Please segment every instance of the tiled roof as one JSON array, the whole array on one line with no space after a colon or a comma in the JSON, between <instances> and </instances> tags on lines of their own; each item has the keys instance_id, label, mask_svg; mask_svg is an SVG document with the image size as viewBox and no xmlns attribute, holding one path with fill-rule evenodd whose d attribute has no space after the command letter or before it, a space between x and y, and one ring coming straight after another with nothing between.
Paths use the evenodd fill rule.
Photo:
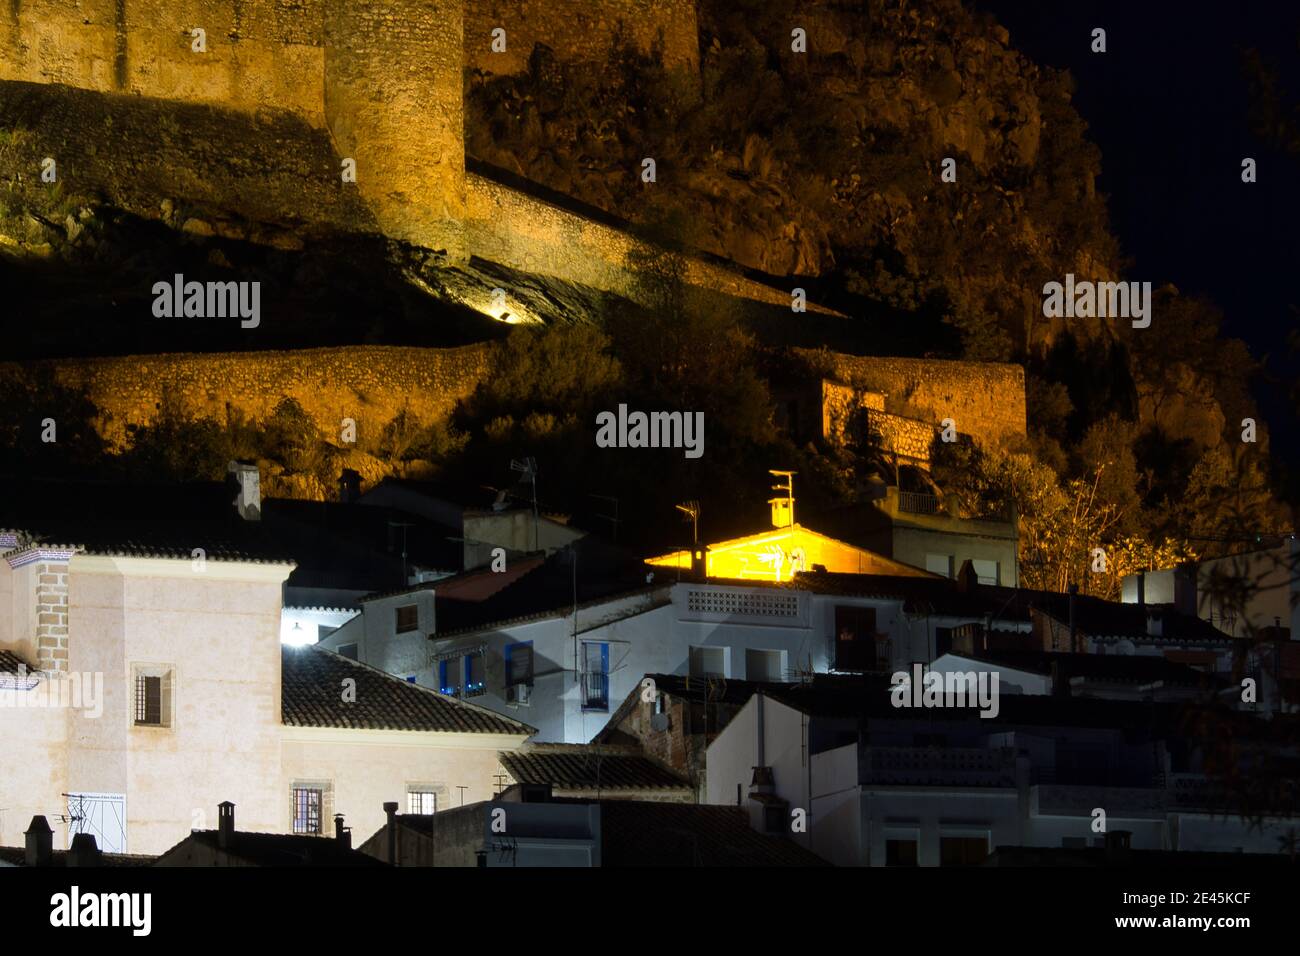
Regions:
<instances>
[{"instance_id":1,"label":"tiled roof","mask_svg":"<svg viewBox=\"0 0 1300 956\"><path fill-rule=\"evenodd\" d=\"M149 855L105 853L101 857L97 866L126 867L142 867L152 865L157 857ZM25 847L12 847L0 846L0 860L14 866L25 866L26 852ZM66 867L69 850L53 850L51 865L55 867Z\"/></svg>"},{"instance_id":2,"label":"tiled roof","mask_svg":"<svg viewBox=\"0 0 1300 956\"><path fill-rule=\"evenodd\" d=\"M0 650L0 673L9 674L19 674L22 667L29 674L33 669L29 664L15 654L9 651Z\"/></svg>"},{"instance_id":3,"label":"tiled roof","mask_svg":"<svg viewBox=\"0 0 1300 956\"><path fill-rule=\"evenodd\" d=\"M968 654L953 650L954 655L1042 675L1050 675L1055 667L1063 680L1079 677L1083 679L1146 684L1161 681L1168 684L1197 686L1221 681L1194 668L1153 655L1133 655L1066 653L1035 651L994 650Z\"/></svg>"},{"instance_id":4,"label":"tiled roof","mask_svg":"<svg viewBox=\"0 0 1300 956\"><path fill-rule=\"evenodd\" d=\"M252 865L269 866L388 866L384 862L354 849L340 844L338 840L322 836L248 832L235 831L224 851ZM189 840L215 849L219 846L219 833L214 830L193 831L181 844L168 851L165 857Z\"/></svg>"},{"instance_id":5,"label":"tiled roof","mask_svg":"<svg viewBox=\"0 0 1300 956\"><path fill-rule=\"evenodd\" d=\"M76 549L95 555L192 560L195 549L201 549L206 560L263 563L289 563L293 556L267 533L261 522L241 520L232 504L235 492L233 484L218 482L166 484L57 480L28 481L9 479L0 481L0 526L21 530L22 535L45 547Z\"/></svg>"},{"instance_id":6,"label":"tiled roof","mask_svg":"<svg viewBox=\"0 0 1300 956\"><path fill-rule=\"evenodd\" d=\"M828 866L825 861L789 838L760 834L750 827L747 810L737 807L659 802L601 800L602 867L666 866L753 867L786 866Z\"/></svg>"},{"instance_id":7,"label":"tiled roof","mask_svg":"<svg viewBox=\"0 0 1300 956\"><path fill-rule=\"evenodd\" d=\"M316 646L300 647L282 646L282 722L289 726L501 734L529 736L537 729L463 700L449 697ZM355 680L355 700L350 702L343 699L344 680Z\"/></svg>"},{"instance_id":8,"label":"tiled roof","mask_svg":"<svg viewBox=\"0 0 1300 956\"><path fill-rule=\"evenodd\" d=\"M631 791L653 790L692 792L688 781L635 748L585 745L535 744L516 752L503 752L499 756L502 765L517 783L550 784L557 790L604 792L624 790Z\"/></svg>"},{"instance_id":9,"label":"tiled roof","mask_svg":"<svg viewBox=\"0 0 1300 956\"><path fill-rule=\"evenodd\" d=\"M639 558L589 535L548 556L542 563L487 599L479 601L435 598L436 637L570 613L575 602L582 607L644 591L648 592L671 581L664 569L646 565Z\"/></svg>"}]
</instances>

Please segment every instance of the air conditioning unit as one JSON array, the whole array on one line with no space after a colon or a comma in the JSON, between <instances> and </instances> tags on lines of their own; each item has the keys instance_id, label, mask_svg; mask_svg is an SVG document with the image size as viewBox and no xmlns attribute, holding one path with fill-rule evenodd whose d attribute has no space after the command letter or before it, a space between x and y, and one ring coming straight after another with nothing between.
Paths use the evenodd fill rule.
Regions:
<instances>
[{"instance_id":1,"label":"air conditioning unit","mask_svg":"<svg viewBox=\"0 0 1300 956\"><path fill-rule=\"evenodd\" d=\"M530 702L531 685L524 683L512 685L507 688L506 699L508 703L526 705Z\"/></svg>"}]
</instances>

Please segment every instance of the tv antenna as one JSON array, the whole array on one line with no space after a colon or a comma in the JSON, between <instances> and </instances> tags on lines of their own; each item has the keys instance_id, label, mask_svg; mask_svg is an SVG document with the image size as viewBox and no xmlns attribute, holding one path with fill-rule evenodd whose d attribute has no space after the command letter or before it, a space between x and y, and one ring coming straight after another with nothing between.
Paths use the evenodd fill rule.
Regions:
<instances>
[{"instance_id":1,"label":"tv antenna","mask_svg":"<svg viewBox=\"0 0 1300 956\"><path fill-rule=\"evenodd\" d=\"M684 519L692 523L693 529L692 546L698 545L698 520L701 509L698 500L690 500L685 502L676 504L674 507L684 515Z\"/></svg>"},{"instance_id":2,"label":"tv antenna","mask_svg":"<svg viewBox=\"0 0 1300 956\"><path fill-rule=\"evenodd\" d=\"M510 465L511 470L522 474L521 482L531 482L532 501L534 516L534 551L540 550L539 543L539 519L537 495L537 464L534 457L528 456L521 460L512 459Z\"/></svg>"}]
</instances>

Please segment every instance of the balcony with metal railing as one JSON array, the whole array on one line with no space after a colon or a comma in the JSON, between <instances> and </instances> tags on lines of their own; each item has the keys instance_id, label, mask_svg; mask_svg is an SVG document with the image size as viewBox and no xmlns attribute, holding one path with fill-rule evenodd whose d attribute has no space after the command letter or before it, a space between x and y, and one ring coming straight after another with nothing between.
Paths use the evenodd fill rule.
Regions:
<instances>
[{"instance_id":1,"label":"balcony with metal railing","mask_svg":"<svg viewBox=\"0 0 1300 956\"><path fill-rule=\"evenodd\" d=\"M859 774L861 784L887 785L1010 788L1016 787L1016 752L1014 748L994 748L875 747L866 745L860 749Z\"/></svg>"},{"instance_id":2,"label":"balcony with metal railing","mask_svg":"<svg viewBox=\"0 0 1300 956\"><path fill-rule=\"evenodd\" d=\"M588 671L581 674L582 706L584 710L599 710L603 711L609 709L609 674L601 671Z\"/></svg>"}]
</instances>

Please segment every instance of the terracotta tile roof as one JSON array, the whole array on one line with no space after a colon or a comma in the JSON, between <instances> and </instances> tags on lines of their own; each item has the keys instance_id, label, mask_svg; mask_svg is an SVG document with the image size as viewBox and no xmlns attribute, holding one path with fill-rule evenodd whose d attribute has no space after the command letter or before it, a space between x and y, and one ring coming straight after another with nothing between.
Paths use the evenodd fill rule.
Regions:
<instances>
[{"instance_id":1,"label":"terracotta tile roof","mask_svg":"<svg viewBox=\"0 0 1300 956\"><path fill-rule=\"evenodd\" d=\"M503 752L499 756L502 765L517 783L551 784L555 790L609 793L613 791L678 791L686 796L692 793L690 782L633 747L551 744L533 744L517 752Z\"/></svg>"},{"instance_id":2,"label":"terracotta tile roof","mask_svg":"<svg viewBox=\"0 0 1300 956\"><path fill-rule=\"evenodd\" d=\"M295 647L283 646L282 651L282 723L290 726L501 734L529 736L537 729L466 701L449 697L316 646ZM344 701L342 691L344 679L355 680L355 702Z\"/></svg>"}]
</instances>

